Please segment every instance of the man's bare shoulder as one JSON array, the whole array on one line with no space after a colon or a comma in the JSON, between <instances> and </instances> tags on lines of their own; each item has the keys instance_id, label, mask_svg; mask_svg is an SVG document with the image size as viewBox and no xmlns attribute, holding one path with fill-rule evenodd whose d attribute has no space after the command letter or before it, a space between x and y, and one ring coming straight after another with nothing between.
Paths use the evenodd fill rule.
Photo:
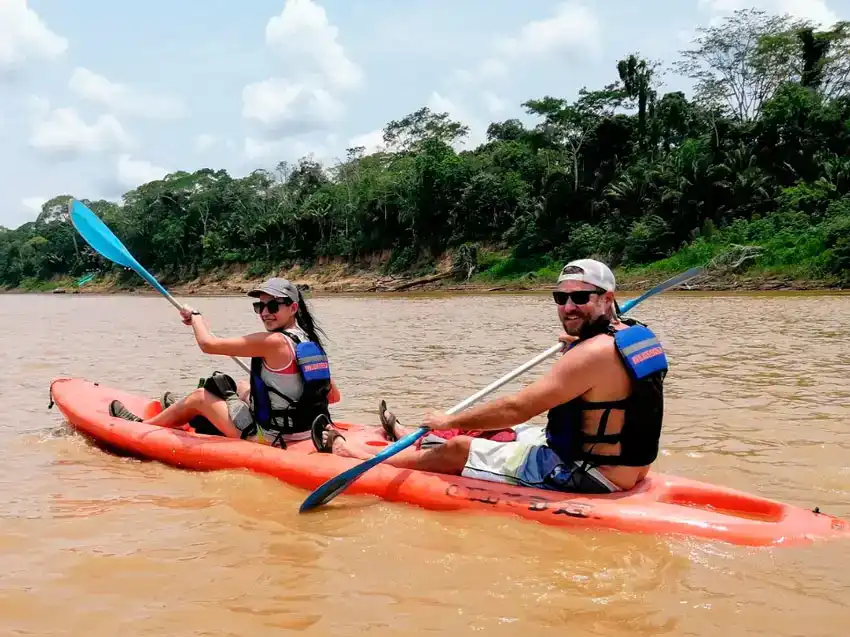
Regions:
<instances>
[{"instance_id":1,"label":"man's bare shoulder","mask_svg":"<svg viewBox=\"0 0 850 637\"><path fill-rule=\"evenodd\" d=\"M616 347L613 338L607 334L599 334L581 342L570 348L563 356L560 362L565 363L560 367L565 371L575 371L582 368L586 369L601 364L605 364L617 361Z\"/></svg>"},{"instance_id":2,"label":"man's bare shoulder","mask_svg":"<svg viewBox=\"0 0 850 637\"><path fill-rule=\"evenodd\" d=\"M567 355L573 352L580 353L579 356L597 356L609 353L614 352L615 348L614 340L612 336L608 334L598 334L577 344L568 350Z\"/></svg>"}]
</instances>

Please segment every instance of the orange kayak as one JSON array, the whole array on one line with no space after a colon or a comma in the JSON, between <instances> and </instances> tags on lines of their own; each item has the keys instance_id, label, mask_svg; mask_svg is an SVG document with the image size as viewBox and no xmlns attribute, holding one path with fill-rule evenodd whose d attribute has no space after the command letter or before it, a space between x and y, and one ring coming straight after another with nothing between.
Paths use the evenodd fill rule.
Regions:
<instances>
[{"instance_id":1,"label":"orange kayak","mask_svg":"<svg viewBox=\"0 0 850 637\"><path fill-rule=\"evenodd\" d=\"M382 463L368 471L345 492L352 495L372 495L390 501L403 502L435 510L463 511L518 516L550 525L574 529L605 529L636 533L682 535L751 546L796 545L827 539L850 538L850 523L816 510L812 511L716 485L653 472L638 486L629 492L606 495L578 495L491 483L469 478L400 469ZM107 413L110 400L119 399L132 411L148 419L160 411L159 401L81 379L59 378L50 383L51 399L74 429L104 446L180 468L199 471L244 469L272 476L292 485L311 490L360 461L316 452L310 440L291 444L284 450L242 440L196 434L188 425L183 429L170 429L113 418ZM387 445L380 427L337 422L348 438L357 438L378 447Z\"/></svg>"}]
</instances>

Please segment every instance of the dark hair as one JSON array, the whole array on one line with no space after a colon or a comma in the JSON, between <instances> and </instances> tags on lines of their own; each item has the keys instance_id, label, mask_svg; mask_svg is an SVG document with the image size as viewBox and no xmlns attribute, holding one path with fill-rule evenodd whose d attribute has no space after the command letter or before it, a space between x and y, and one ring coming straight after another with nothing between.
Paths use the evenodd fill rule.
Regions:
<instances>
[{"instance_id":1,"label":"dark hair","mask_svg":"<svg viewBox=\"0 0 850 637\"><path fill-rule=\"evenodd\" d=\"M322 329L316 324L310 312L306 301L303 297L301 290L299 288L298 293L298 309L296 313L296 319L301 328L306 332L310 340L318 344L320 348L324 351L324 345L318 334L326 335Z\"/></svg>"}]
</instances>

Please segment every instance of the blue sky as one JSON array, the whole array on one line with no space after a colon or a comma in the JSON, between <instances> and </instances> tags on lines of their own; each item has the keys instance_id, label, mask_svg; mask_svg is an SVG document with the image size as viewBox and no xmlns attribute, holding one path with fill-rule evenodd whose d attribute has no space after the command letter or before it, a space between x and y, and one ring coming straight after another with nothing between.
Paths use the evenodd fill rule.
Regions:
<instances>
[{"instance_id":1,"label":"blue sky","mask_svg":"<svg viewBox=\"0 0 850 637\"><path fill-rule=\"evenodd\" d=\"M482 141L488 122L516 117L529 121L520 105L524 100L549 94L573 98L582 86L597 88L616 79L615 61L633 52L669 63L686 47L695 28L738 8L754 6L829 23L850 17L850 0L343 0L123 0L0 0L0 225L13 228L36 217L43 201L58 194L114 199L135 186L177 169L224 168L237 176L311 153L322 162L332 163L354 144L375 148L384 125L425 105L449 113L473 127L467 148ZM688 90L688 81L668 74L662 90Z\"/></svg>"}]
</instances>

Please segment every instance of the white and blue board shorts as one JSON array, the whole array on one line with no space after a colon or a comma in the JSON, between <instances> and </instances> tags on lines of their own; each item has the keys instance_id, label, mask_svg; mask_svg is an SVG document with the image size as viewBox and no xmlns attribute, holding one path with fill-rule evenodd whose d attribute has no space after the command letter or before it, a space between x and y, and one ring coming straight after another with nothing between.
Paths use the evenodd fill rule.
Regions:
<instances>
[{"instance_id":1,"label":"white and blue board shorts","mask_svg":"<svg viewBox=\"0 0 850 637\"><path fill-rule=\"evenodd\" d=\"M544 427L531 425L521 425L514 428L517 433L517 440L512 442L501 442L480 438L471 439L469 455L461 475L465 477L506 484L558 491L601 494L622 491L619 487L606 478L598 469L586 467L579 461L563 461L546 443Z\"/></svg>"}]
</instances>

